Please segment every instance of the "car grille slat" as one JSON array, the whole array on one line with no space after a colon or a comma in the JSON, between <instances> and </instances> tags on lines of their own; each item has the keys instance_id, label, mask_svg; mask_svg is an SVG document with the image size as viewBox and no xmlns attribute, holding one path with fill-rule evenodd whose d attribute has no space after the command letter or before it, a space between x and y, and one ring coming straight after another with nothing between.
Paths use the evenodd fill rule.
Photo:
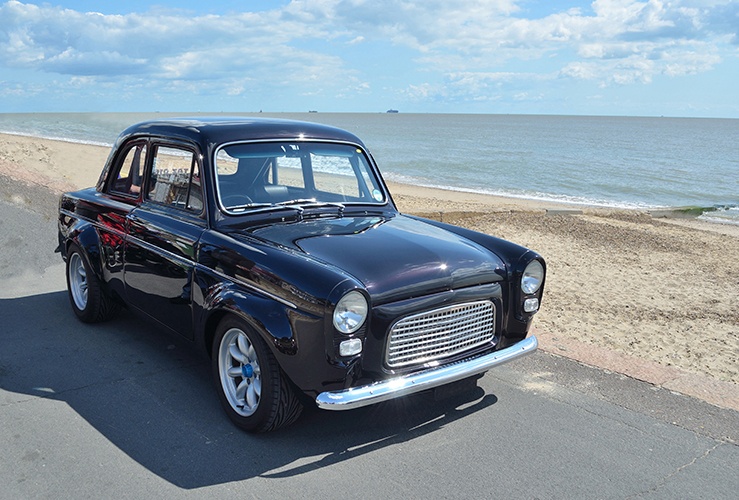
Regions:
<instances>
[{"instance_id":1,"label":"car grille slat","mask_svg":"<svg viewBox=\"0 0 739 500\"><path fill-rule=\"evenodd\" d=\"M389 367L398 367L424 363L460 353L493 341L495 329L495 306L490 300L453 305L406 317L396 322L390 330L386 351L386 362Z\"/></svg>"}]
</instances>

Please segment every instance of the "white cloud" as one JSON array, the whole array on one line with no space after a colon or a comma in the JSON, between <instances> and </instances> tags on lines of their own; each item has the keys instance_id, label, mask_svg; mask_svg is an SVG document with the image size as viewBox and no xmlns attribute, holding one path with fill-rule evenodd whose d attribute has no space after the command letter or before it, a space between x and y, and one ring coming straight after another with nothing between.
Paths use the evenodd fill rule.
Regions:
<instances>
[{"instance_id":1,"label":"white cloud","mask_svg":"<svg viewBox=\"0 0 739 500\"><path fill-rule=\"evenodd\" d=\"M444 95L443 87L427 83L421 83L423 84L415 85L411 84L404 90L402 92L409 100L413 101L435 99Z\"/></svg>"},{"instance_id":2,"label":"white cloud","mask_svg":"<svg viewBox=\"0 0 739 500\"><path fill-rule=\"evenodd\" d=\"M600 86L647 84L659 76L674 78L710 71L728 56L736 58L738 2L702 0L601 0L542 16L530 14L531 2L520 0L425 0L296 0L269 11L193 16L175 10L109 15L10 1L0 5L0 67L67 76L70 85L112 83L128 88L171 88L240 97L258 89L291 88L296 95L365 96L374 88L394 86L394 91L413 101L470 100L498 99L502 91L511 96L542 96L541 91L525 87L565 79L592 82ZM395 65L404 69L403 74L376 74L395 53L386 52L388 45L402 52L407 59ZM363 58L343 56L340 51L362 51Z\"/></svg>"},{"instance_id":3,"label":"white cloud","mask_svg":"<svg viewBox=\"0 0 739 500\"><path fill-rule=\"evenodd\" d=\"M94 66L109 58L109 67L99 67L100 74L119 73L117 67L124 61L147 64L152 74L171 61L182 62L186 67L192 65L187 57L198 53L205 58L225 52L234 56L233 62L237 64L246 56L251 60L266 59L273 47L282 48L289 42L305 33L306 27L291 21L278 21L280 12L249 13L227 16L212 16L192 17L179 14L142 15L134 13L123 16L82 13L56 7L27 5L14 1L5 3L0 9L0 60L12 66L33 66L43 71L74 74L86 72L85 61L90 60Z\"/></svg>"},{"instance_id":4,"label":"white cloud","mask_svg":"<svg viewBox=\"0 0 739 500\"><path fill-rule=\"evenodd\" d=\"M141 74L146 71L147 60L143 58L136 59L116 52L100 51L86 53L74 48L69 48L61 52L47 57L43 64L47 71L64 74L83 75L121 75Z\"/></svg>"},{"instance_id":5,"label":"white cloud","mask_svg":"<svg viewBox=\"0 0 739 500\"><path fill-rule=\"evenodd\" d=\"M511 61L538 60L554 55L563 58L566 52L580 56L564 62L560 75L587 75L603 82L648 83L656 74L677 75L675 63L688 54L712 53L706 64L696 65L691 54L685 64L694 71L708 71L721 60L715 47L725 44L726 35L736 37L737 25L716 20L711 12L730 9L726 2L609 0L598 0L592 3L592 13L583 13L583 9L571 9L539 18L526 18L518 6L526 7L524 2L494 1L425 2L421 3L393 2L394 8L386 1L333 2L340 7L336 10L344 25L353 26L370 42L372 32L389 37L397 44L410 47L422 55L416 61L434 71L464 71L487 72L502 68Z\"/></svg>"},{"instance_id":6,"label":"white cloud","mask_svg":"<svg viewBox=\"0 0 739 500\"><path fill-rule=\"evenodd\" d=\"M516 101L538 101L542 100L544 96L541 94L536 94L532 95L531 93L527 92L520 92L513 95L513 99Z\"/></svg>"},{"instance_id":7,"label":"white cloud","mask_svg":"<svg viewBox=\"0 0 739 500\"><path fill-rule=\"evenodd\" d=\"M0 81L0 97L9 99L14 98L29 98L37 95L43 91L42 87L35 85L22 85L18 83L12 83Z\"/></svg>"}]
</instances>

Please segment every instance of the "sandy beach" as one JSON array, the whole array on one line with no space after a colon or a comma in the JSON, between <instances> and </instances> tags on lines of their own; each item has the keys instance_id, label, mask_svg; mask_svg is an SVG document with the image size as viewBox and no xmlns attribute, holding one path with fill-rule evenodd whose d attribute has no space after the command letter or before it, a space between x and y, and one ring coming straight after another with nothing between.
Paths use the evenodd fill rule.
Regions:
<instances>
[{"instance_id":1,"label":"sandy beach","mask_svg":"<svg viewBox=\"0 0 739 500\"><path fill-rule=\"evenodd\" d=\"M639 211L621 211L546 203L397 184L390 184L394 199L402 211L441 220L508 239L536 250L546 258L548 266L547 282L541 311L534 322L536 327L556 338L573 339L723 381L739 384L739 310L736 305L739 294L739 226L713 224L695 219L664 219ZM0 174L24 182L42 185L58 192L95 185L108 154L109 148L25 137L0 134Z\"/></svg>"}]
</instances>

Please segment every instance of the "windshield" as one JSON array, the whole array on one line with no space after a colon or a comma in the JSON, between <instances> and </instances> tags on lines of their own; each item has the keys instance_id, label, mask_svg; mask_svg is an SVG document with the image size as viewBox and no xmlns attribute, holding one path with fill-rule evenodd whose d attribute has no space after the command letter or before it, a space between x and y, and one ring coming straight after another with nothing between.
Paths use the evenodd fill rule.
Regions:
<instances>
[{"instance_id":1,"label":"windshield","mask_svg":"<svg viewBox=\"0 0 739 500\"><path fill-rule=\"evenodd\" d=\"M241 143L223 146L216 153L216 168L218 192L221 206L229 213L239 213L256 208L319 204L385 204L386 198L380 184L369 165L364 151L355 145L300 141L292 142Z\"/></svg>"}]
</instances>

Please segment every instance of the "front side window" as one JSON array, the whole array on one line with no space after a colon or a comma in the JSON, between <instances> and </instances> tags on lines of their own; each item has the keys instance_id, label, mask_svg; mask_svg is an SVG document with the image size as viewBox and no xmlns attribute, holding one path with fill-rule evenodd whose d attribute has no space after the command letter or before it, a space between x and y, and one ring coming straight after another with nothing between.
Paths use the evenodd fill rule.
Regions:
<instances>
[{"instance_id":1,"label":"front side window","mask_svg":"<svg viewBox=\"0 0 739 500\"><path fill-rule=\"evenodd\" d=\"M386 198L380 183L370 166L366 155L363 150L354 145L312 142L269 142L265 143L244 143L228 145L220 148L216 155L216 168L218 192L221 206L228 212L237 213L254 208L296 202L304 203L385 204Z\"/></svg>"},{"instance_id":2,"label":"front side window","mask_svg":"<svg viewBox=\"0 0 739 500\"><path fill-rule=\"evenodd\" d=\"M198 213L203 210L203 199L199 165L196 155L192 151L168 146L156 146L154 150L151 170L147 184L147 200Z\"/></svg>"}]
</instances>

